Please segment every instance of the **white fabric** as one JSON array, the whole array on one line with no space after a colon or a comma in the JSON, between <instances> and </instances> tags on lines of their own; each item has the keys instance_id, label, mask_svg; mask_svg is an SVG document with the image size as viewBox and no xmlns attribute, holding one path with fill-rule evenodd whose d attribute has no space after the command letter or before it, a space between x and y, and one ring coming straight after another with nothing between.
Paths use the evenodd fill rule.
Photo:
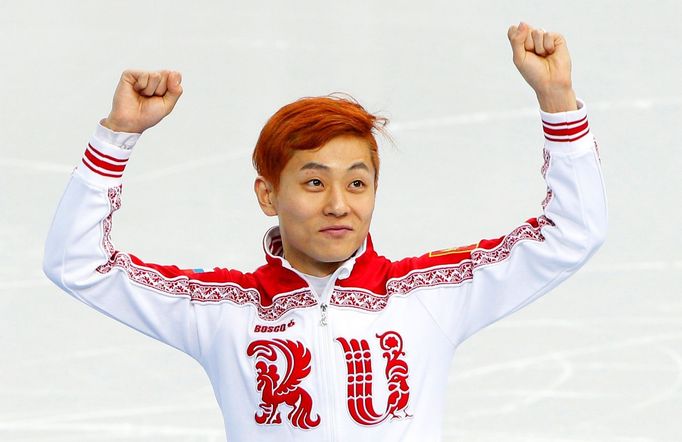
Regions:
<instances>
[{"instance_id":1,"label":"white fabric","mask_svg":"<svg viewBox=\"0 0 682 442\"><path fill-rule=\"evenodd\" d=\"M456 347L473 333L539 298L579 269L604 242L607 222L606 198L596 144L590 132L575 141L545 141L545 178L549 192L542 214L547 218L536 228L525 222L491 250L479 244L460 262L428 265L439 253L393 263L375 255L367 246L333 273L325 286L322 279L306 278L319 296L314 297L306 286L267 294L275 286L287 287L297 281L286 261L276 257L258 273L246 274L220 269L205 275L164 267L177 275L168 278L149 264L135 264L132 256L114 249L109 240L113 210L117 209L120 179L106 178L80 164L72 177L59 204L47 238L43 265L46 276L70 295L118 321L189 354L201 364L210 379L223 414L228 441L437 441L441 439L446 381ZM546 134L567 140L573 136L562 122L580 122L587 113L581 101L581 110L557 114L542 114ZM117 149L106 131L98 130L91 142L114 159L127 159L131 150ZM351 375L350 370L367 370L372 363L371 377ZM367 344L367 350L346 351L346 346ZM223 281L208 283L204 278L225 276ZM441 255L453 259L458 251L445 251ZM374 390L353 390L362 387L371 384ZM274 241L270 231L263 243Z\"/></svg>"}]
</instances>

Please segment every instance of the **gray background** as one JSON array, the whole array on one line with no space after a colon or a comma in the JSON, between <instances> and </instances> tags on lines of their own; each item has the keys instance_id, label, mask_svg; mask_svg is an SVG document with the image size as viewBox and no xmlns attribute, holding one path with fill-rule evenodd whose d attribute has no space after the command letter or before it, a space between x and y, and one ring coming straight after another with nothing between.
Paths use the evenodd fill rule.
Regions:
<instances>
[{"instance_id":1,"label":"gray background","mask_svg":"<svg viewBox=\"0 0 682 442\"><path fill-rule=\"evenodd\" d=\"M682 441L682 266L680 222L682 69L679 35L681 11L678 2L573 1L569 2L341 1L180 2L176 1L0 1L0 352L0 441L221 441L224 436L219 410L204 372L193 360L87 308L52 286L41 272L43 242L60 195L98 120L107 115L118 78L125 68L181 70L185 92L172 115L142 136L126 172L122 209L117 213L113 238L116 246L150 261L189 267L231 267L249 271L262 263L261 235L275 220L262 215L253 196L250 153L262 124L279 107L299 97L345 90L371 110L390 117L395 146L382 142L382 174L372 231L377 251L395 259L502 235L524 220L538 214L546 190L540 174L542 134L534 95L513 66L505 30L521 20L565 34L573 60L574 88L588 106L592 128L599 141L609 200L610 230L606 244L583 270L541 300L473 337L458 350L449 379L438 380L447 390L446 441Z\"/></svg>"}]
</instances>

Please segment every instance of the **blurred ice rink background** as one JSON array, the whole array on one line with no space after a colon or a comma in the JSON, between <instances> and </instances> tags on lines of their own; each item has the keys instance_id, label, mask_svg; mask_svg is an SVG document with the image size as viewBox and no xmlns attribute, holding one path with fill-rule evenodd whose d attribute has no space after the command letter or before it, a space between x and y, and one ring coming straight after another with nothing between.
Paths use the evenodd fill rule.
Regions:
<instances>
[{"instance_id":1,"label":"blurred ice rink background","mask_svg":"<svg viewBox=\"0 0 682 442\"><path fill-rule=\"evenodd\" d=\"M206 375L190 357L135 332L79 303L49 283L41 269L44 239L58 200L98 120L107 115L120 73L127 68L181 70L185 93L172 114L142 136L126 172L122 209L117 212L113 237L116 246L151 261L189 267L231 267L249 271L262 263L261 238L273 221L261 214L252 192L251 151L263 123L279 107L299 97L345 90L371 110L390 117L395 146L383 142L381 179L372 232L377 251L393 259L498 236L539 212L546 191L540 173L543 138L534 95L514 67L505 30L521 20L565 35L573 59L574 89L587 103L592 129L599 142L609 201L610 229L606 244L580 272L539 301L473 337L458 350L449 379L438 380L448 392L445 440L475 442L678 442L682 440L682 300L681 184L682 54L679 41L682 6L676 1L469 2L451 1L165 1L0 1L0 419L0 441L222 441L222 420Z\"/></svg>"}]
</instances>

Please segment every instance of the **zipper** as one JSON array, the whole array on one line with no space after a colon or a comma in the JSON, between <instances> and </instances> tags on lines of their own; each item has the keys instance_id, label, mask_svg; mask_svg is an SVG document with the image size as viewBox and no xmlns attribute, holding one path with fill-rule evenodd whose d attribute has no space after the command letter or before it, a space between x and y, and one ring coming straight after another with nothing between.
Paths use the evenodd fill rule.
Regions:
<instances>
[{"instance_id":1,"label":"zipper","mask_svg":"<svg viewBox=\"0 0 682 442\"><path fill-rule=\"evenodd\" d=\"M321 303L320 307L321 309L321 318L320 323L319 321L320 326L325 327L328 325L327 322L327 313L328 305L325 303Z\"/></svg>"},{"instance_id":2,"label":"zipper","mask_svg":"<svg viewBox=\"0 0 682 442\"><path fill-rule=\"evenodd\" d=\"M334 361L334 355L332 343L332 335L329 316L329 302L336 279L336 274L331 279L329 285L321 297L320 310L321 315L318 328L320 332L321 340L321 351L322 355L321 360L323 366L321 372L323 390L322 394L327 398L327 409L329 410L328 427L329 441L333 441L337 439L335 417L336 413L335 404L335 385L336 373Z\"/></svg>"},{"instance_id":3,"label":"zipper","mask_svg":"<svg viewBox=\"0 0 682 442\"><path fill-rule=\"evenodd\" d=\"M335 418L336 420L336 393L334 388L336 377L336 368L334 362L334 352L329 314L329 302L339 274L344 269L341 266L331 277L323 293L319 294L318 300L320 307L320 315L317 328L318 332L318 344L316 347L320 355L320 372L319 374L322 387L320 402L326 402L325 407L329 414L327 420L328 424L326 424L328 437L323 440L328 441L334 441L338 438Z\"/></svg>"},{"instance_id":4,"label":"zipper","mask_svg":"<svg viewBox=\"0 0 682 442\"><path fill-rule=\"evenodd\" d=\"M335 374L332 349L330 345L331 337L330 327L322 326L320 328L322 336L322 345L323 353L322 358L324 365L322 372L323 379L323 395L328 398L328 404L329 416L328 420L329 424L329 441L333 441L336 440L335 407L335 399L334 382L333 382Z\"/></svg>"}]
</instances>

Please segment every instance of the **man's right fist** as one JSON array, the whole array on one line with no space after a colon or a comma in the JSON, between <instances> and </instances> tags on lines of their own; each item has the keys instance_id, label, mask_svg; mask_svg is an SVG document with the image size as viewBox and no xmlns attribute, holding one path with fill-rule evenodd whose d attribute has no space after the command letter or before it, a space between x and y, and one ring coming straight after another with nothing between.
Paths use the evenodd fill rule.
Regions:
<instances>
[{"instance_id":1,"label":"man's right fist","mask_svg":"<svg viewBox=\"0 0 682 442\"><path fill-rule=\"evenodd\" d=\"M108 116L101 124L114 131L121 132L140 133L156 124L172 111L183 91L181 84L181 74L176 71L149 71L125 70L122 74L114 95L112 109Z\"/></svg>"}]
</instances>

